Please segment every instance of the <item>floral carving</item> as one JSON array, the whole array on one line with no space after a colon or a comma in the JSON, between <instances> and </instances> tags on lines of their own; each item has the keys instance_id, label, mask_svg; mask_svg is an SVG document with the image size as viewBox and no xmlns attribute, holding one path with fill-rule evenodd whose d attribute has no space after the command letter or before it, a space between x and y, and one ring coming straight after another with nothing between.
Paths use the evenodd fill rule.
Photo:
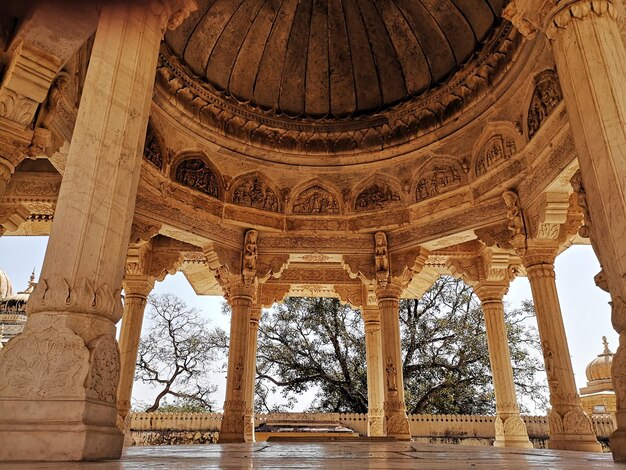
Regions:
<instances>
[{"instance_id":1,"label":"floral carving","mask_svg":"<svg viewBox=\"0 0 626 470\"><path fill-rule=\"evenodd\" d=\"M88 347L91 354L89 369L89 375L87 381L87 394L93 398L104 402L113 403L115 402L117 386L119 380L120 360L120 355L117 343L112 335L101 335L89 343Z\"/></svg>"},{"instance_id":2,"label":"floral carving","mask_svg":"<svg viewBox=\"0 0 626 470\"><path fill-rule=\"evenodd\" d=\"M387 184L383 183L377 184L376 183L369 186L358 195L355 202L355 210L362 211L378 209L382 209L389 204L400 200L400 195Z\"/></svg>"},{"instance_id":3,"label":"floral carving","mask_svg":"<svg viewBox=\"0 0 626 470\"><path fill-rule=\"evenodd\" d=\"M189 159L181 162L176 169L175 180L184 185L202 192L216 198L218 197L218 186L217 179L214 173L204 161L200 159Z\"/></svg>"},{"instance_id":4,"label":"floral carving","mask_svg":"<svg viewBox=\"0 0 626 470\"><path fill-rule=\"evenodd\" d=\"M521 417L517 416L512 416L507 419L504 423L504 431L506 436L527 436L527 429L525 424Z\"/></svg>"},{"instance_id":5,"label":"floral carving","mask_svg":"<svg viewBox=\"0 0 626 470\"><path fill-rule=\"evenodd\" d=\"M409 424L407 417L402 413L398 413L389 417L387 421L387 431L389 435L410 435L410 431Z\"/></svg>"},{"instance_id":6,"label":"floral carving","mask_svg":"<svg viewBox=\"0 0 626 470\"><path fill-rule=\"evenodd\" d=\"M239 184L234 190L232 199L232 203L275 212L279 211L278 197L274 191L257 176L251 179L247 179Z\"/></svg>"},{"instance_id":7,"label":"floral carving","mask_svg":"<svg viewBox=\"0 0 626 470\"><path fill-rule=\"evenodd\" d=\"M161 147L157 139L154 131L151 125L148 125L144 147L144 153L143 151L144 158L154 165L157 169L162 169L163 161L163 156Z\"/></svg>"},{"instance_id":8,"label":"floral carving","mask_svg":"<svg viewBox=\"0 0 626 470\"><path fill-rule=\"evenodd\" d=\"M529 107L527 121L528 133L528 137L531 138L536 134L542 124L562 100L562 93L557 79L551 74L542 74L536 82L532 98Z\"/></svg>"},{"instance_id":9,"label":"floral carving","mask_svg":"<svg viewBox=\"0 0 626 470\"><path fill-rule=\"evenodd\" d=\"M10 396L31 399L62 397L82 397L84 393L83 385L88 372L89 362L89 352L81 338L67 328L54 325L39 331L26 331L9 342L0 353L0 396Z\"/></svg>"},{"instance_id":10,"label":"floral carving","mask_svg":"<svg viewBox=\"0 0 626 470\"><path fill-rule=\"evenodd\" d=\"M577 407L567 412L563 418L563 428L567 433L584 435L585 434L594 434L593 426L591 420L578 405Z\"/></svg>"},{"instance_id":11,"label":"floral carving","mask_svg":"<svg viewBox=\"0 0 626 470\"><path fill-rule=\"evenodd\" d=\"M296 214L339 214L339 205L336 198L327 190L319 186L314 186L301 192L295 200L293 206L293 212Z\"/></svg>"},{"instance_id":12,"label":"floral carving","mask_svg":"<svg viewBox=\"0 0 626 470\"><path fill-rule=\"evenodd\" d=\"M475 165L475 172L476 176L480 176L486 174L491 168L508 159L516 153L516 145L514 139L508 136L499 134L490 138L482 147L479 152Z\"/></svg>"},{"instance_id":13,"label":"floral carving","mask_svg":"<svg viewBox=\"0 0 626 470\"><path fill-rule=\"evenodd\" d=\"M461 185L462 181L461 177L461 173L455 165L449 164L445 165L431 165L417 183L416 193L415 197L417 202L433 197L451 190Z\"/></svg>"}]
</instances>

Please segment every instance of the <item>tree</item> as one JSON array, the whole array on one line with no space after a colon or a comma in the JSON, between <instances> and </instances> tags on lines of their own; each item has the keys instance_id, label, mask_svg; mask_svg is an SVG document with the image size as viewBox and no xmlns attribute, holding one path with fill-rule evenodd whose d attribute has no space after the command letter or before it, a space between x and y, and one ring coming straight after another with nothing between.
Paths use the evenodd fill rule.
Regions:
<instances>
[{"instance_id":1,"label":"tree","mask_svg":"<svg viewBox=\"0 0 626 470\"><path fill-rule=\"evenodd\" d=\"M268 406L268 395L278 390L291 406L296 396L316 387L315 398L311 406L312 411L367 413L367 381L365 358L365 339L360 312L353 310L334 299L313 299L291 298L264 314L259 326L256 409L269 411L278 408ZM496 412L483 315L480 304L470 288L461 281L442 276L420 300L401 300L400 313L404 380L407 409L409 413L483 414ZM540 344L536 330L527 320L535 316L532 304L526 301L519 309L508 310L505 315L508 330L514 374L519 395L531 400L541 409L546 405L546 385L537 377L543 369L539 358Z\"/></svg>"},{"instance_id":2,"label":"tree","mask_svg":"<svg viewBox=\"0 0 626 470\"><path fill-rule=\"evenodd\" d=\"M208 377L211 371L210 367L228 347L228 339L226 333L218 328L210 328L207 321L201 318L197 309L188 307L184 301L172 294L151 295L148 299L149 312L148 317L152 323L146 335L141 338L137 363L136 380L155 386L159 391L153 403L145 411L151 412L164 407L171 409L190 411L211 411L213 404L208 397L217 389L209 383ZM175 402L167 404L166 397L172 397Z\"/></svg>"}]
</instances>

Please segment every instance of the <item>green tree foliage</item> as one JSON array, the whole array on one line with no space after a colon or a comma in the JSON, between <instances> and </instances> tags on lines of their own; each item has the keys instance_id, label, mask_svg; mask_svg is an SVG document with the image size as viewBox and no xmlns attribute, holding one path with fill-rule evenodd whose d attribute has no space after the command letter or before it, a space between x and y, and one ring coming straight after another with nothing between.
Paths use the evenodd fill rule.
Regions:
<instances>
[{"instance_id":1,"label":"green tree foliage","mask_svg":"<svg viewBox=\"0 0 626 470\"><path fill-rule=\"evenodd\" d=\"M183 300L172 294L151 295L148 299L148 317L151 324L146 334L142 336L139 348L135 379L158 388L158 393L154 401L145 411L212 411L213 404L209 397L217 388L208 381L212 366L218 361L221 355L228 348L228 338L224 331L218 328L210 328L207 321L201 318L197 309L188 307ZM174 399L171 403L166 402L167 398Z\"/></svg>"},{"instance_id":2,"label":"green tree foliage","mask_svg":"<svg viewBox=\"0 0 626 470\"><path fill-rule=\"evenodd\" d=\"M274 411L282 406L268 404L273 391L281 393L286 403L282 407L292 407L295 397L313 388L317 390L310 410L332 412L367 412L367 387L363 323L359 312L342 305L336 299L317 299L291 298L265 312L259 326L259 344L257 370L257 410ZM402 300L400 307L400 316L406 405L408 413L438 413L483 414L496 412L483 315L480 304L470 288L461 281L442 276L420 300ZM535 315L532 304L526 301L521 308L508 310L505 315L518 394L542 409L546 404L546 387L540 373L543 369L539 358L540 344L535 328L529 324Z\"/></svg>"}]
</instances>

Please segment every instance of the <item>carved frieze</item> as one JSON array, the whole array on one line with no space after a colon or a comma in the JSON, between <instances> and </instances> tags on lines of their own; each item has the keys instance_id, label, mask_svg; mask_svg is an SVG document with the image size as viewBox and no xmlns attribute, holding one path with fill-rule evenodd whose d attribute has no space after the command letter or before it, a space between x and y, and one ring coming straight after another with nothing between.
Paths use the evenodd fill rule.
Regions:
<instances>
[{"instance_id":1,"label":"carved frieze","mask_svg":"<svg viewBox=\"0 0 626 470\"><path fill-rule=\"evenodd\" d=\"M338 202L335 196L327 190L317 185L309 188L301 192L295 199L293 206L293 214L320 214L324 215L329 214L338 214L340 211Z\"/></svg>"},{"instance_id":2,"label":"carved frieze","mask_svg":"<svg viewBox=\"0 0 626 470\"><path fill-rule=\"evenodd\" d=\"M449 164L431 164L420 176L417 185L415 195L415 199L417 202L434 197L438 195L452 190L458 187L462 184L462 175L463 173L460 167L449 162Z\"/></svg>"},{"instance_id":3,"label":"carved frieze","mask_svg":"<svg viewBox=\"0 0 626 470\"><path fill-rule=\"evenodd\" d=\"M373 183L366 188L356 197L354 209L358 211L364 211L382 209L392 203L400 201L400 194L387 183Z\"/></svg>"},{"instance_id":4,"label":"carved frieze","mask_svg":"<svg viewBox=\"0 0 626 470\"><path fill-rule=\"evenodd\" d=\"M279 212L279 201L277 196L273 189L257 176L247 178L237 184L234 189L232 194L232 202L236 204L274 212Z\"/></svg>"},{"instance_id":5,"label":"carved frieze","mask_svg":"<svg viewBox=\"0 0 626 470\"><path fill-rule=\"evenodd\" d=\"M501 163L512 157L516 151L516 144L514 139L510 136L503 134L499 134L492 137L483 145L478 154L474 167L476 176L482 176Z\"/></svg>"},{"instance_id":6,"label":"carved frieze","mask_svg":"<svg viewBox=\"0 0 626 470\"><path fill-rule=\"evenodd\" d=\"M162 170L163 162L163 153L159 142L154 131L153 127L149 123L147 130L143 154L145 159L147 160L157 168Z\"/></svg>"},{"instance_id":7,"label":"carved frieze","mask_svg":"<svg viewBox=\"0 0 626 470\"><path fill-rule=\"evenodd\" d=\"M203 160L196 158L194 159L188 159L184 160L177 166L175 174L175 179L180 183L191 188L202 192L210 196L217 198L219 193L217 178L215 174Z\"/></svg>"},{"instance_id":8,"label":"carved frieze","mask_svg":"<svg viewBox=\"0 0 626 470\"><path fill-rule=\"evenodd\" d=\"M529 139L535 135L544 121L552 112L556 108L563 98L560 86L554 72L548 72L540 75L535 79L535 86L532 98L529 106L527 120L528 135Z\"/></svg>"}]
</instances>

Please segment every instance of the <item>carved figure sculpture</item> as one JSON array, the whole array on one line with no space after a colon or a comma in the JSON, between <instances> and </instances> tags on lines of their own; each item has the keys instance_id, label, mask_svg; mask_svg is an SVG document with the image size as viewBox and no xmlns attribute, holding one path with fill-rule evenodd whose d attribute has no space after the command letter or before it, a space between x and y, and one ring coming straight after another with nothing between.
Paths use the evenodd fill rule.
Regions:
<instances>
[{"instance_id":1,"label":"carved figure sculpture","mask_svg":"<svg viewBox=\"0 0 626 470\"><path fill-rule=\"evenodd\" d=\"M175 175L176 180L182 184L189 187L200 191L213 197L218 197L218 188L217 179L215 175L205 162L200 159L191 159L181 162L177 167Z\"/></svg>"},{"instance_id":2,"label":"carved figure sculpture","mask_svg":"<svg viewBox=\"0 0 626 470\"><path fill-rule=\"evenodd\" d=\"M247 284L251 284L256 273L256 264L258 256L257 246L258 232L252 229L246 232L244 242L243 265L242 273L243 273L244 280Z\"/></svg>"},{"instance_id":3,"label":"carved figure sculpture","mask_svg":"<svg viewBox=\"0 0 626 470\"><path fill-rule=\"evenodd\" d=\"M153 129L151 125L148 125L144 147L144 153L143 151L144 158L154 165L156 167L161 170L163 162L162 152L160 146Z\"/></svg>"},{"instance_id":4,"label":"carved figure sculpture","mask_svg":"<svg viewBox=\"0 0 626 470\"><path fill-rule=\"evenodd\" d=\"M258 177L241 182L233 192L233 203L270 211L278 212L278 199L274 191Z\"/></svg>"},{"instance_id":5,"label":"carved figure sculpture","mask_svg":"<svg viewBox=\"0 0 626 470\"><path fill-rule=\"evenodd\" d=\"M514 238L520 235L524 235L524 224L522 216L521 208L519 204L519 199L516 193L512 191L505 191L502 196L505 202L507 209L507 217L509 221L507 228L511 233Z\"/></svg>"},{"instance_id":6,"label":"carved figure sculpture","mask_svg":"<svg viewBox=\"0 0 626 470\"><path fill-rule=\"evenodd\" d=\"M335 197L329 192L319 186L313 186L300 193L296 199L293 206L293 212L297 214L339 214L339 205Z\"/></svg>"},{"instance_id":7,"label":"carved figure sculpture","mask_svg":"<svg viewBox=\"0 0 626 470\"><path fill-rule=\"evenodd\" d=\"M386 370L386 374L387 390L391 392L397 392L397 385L396 368L391 357L388 357L387 360Z\"/></svg>"},{"instance_id":8,"label":"carved figure sculpture","mask_svg":"<svg viewBox=\"0 0 626 470\"><path fill-rule=\"evenodd\" d=\"M387 184L371 184L357 196L355 204L355 210L360 211L370 210L382 208L390 203L401 200L399 194L395 191Z\"/></svg>"},{"instance_id":9,"label":"carved figure sculpture","mask_svg":"<svg viewBox=\"0 0 626 470\"><path fill-rule=\"evenodd\" d=\"M375 235L375 264L377 281L382 287L386 286L389 275L389 262L387 240L386 234L383 232L377 232Z\"/></svg>"},{"instance_id":10,"label":"carved figure sculpture","mask_svg":"<svg viewBox=\"0 0 626 470\"><path fill-rule=\"evenodd\" d=\"M497 135L490 138L480 150L475 165L475 170L476 176L480 176L488 172L490 168L498 164L503 161L508 160L516 151L516 147L515 142L512 138L505 135Z\"/></svg>"},{"instance_id":11,"label":"carved figure sculpture","mask_svg":"<svg viewBox=\"0 0 626 470\"><path fill-rule=\"evenodd\" d=\"M416 201L418 202L448 191L460 185L461 183L461 177L457 167L449 164L444 166L433 166L429 168L418 182L416 190Z\"/></svg>"},{"instance_id":12,"label":"carved figure sculpture","mask_svg":"<svg viewBox=\"0 0 626 470\"><path fill-rule=\"evenodd\" d=\"M580 170L577 170L570 180L572 187L577 194L577 202L583 213L583 223L577 232L582 238L589 238L590 234L590 227L591 219L587 202L586 193L582 180Z\"/></svg>"},{"instance_id":13,"label":"carved figure sculpture","mask_svg":"<svg viewBox=\"0 0 626 470\"><path fill-rule=\"evenodd\" d=\"M551 76L544 76L535 86L534 92L529 106L527 123L529 139L533 137L539 129L543 122L552 112L562 100L562 93L559 84L555 77Z\"/></svg>"}]
</instances>

